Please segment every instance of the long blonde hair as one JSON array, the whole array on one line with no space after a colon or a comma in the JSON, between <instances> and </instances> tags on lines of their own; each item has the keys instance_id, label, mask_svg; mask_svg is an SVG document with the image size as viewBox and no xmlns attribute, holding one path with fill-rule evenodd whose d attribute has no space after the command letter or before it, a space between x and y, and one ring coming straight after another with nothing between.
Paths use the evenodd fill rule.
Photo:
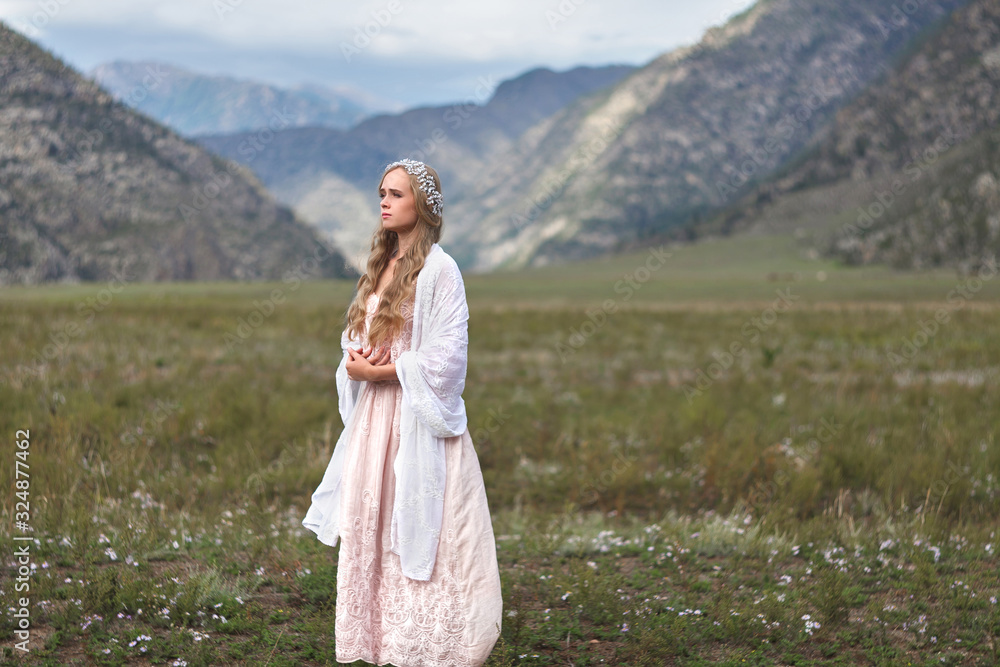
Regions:
<instances>
[{"instance_id":1,"label":"long blonde hair","mask_svg":"<svg viewBox=\"0 0 1000 667\"><path fill-rule=\"evenodd\" d=\"M403 329L404 321L400 306L414 294L416 279L433 244L439 241L442 232L443 216L434 214L416 176L406 171L415 200L417 220L414 230L415 238L413 243L402 257L397 260L394 274L379 300L378 310L371 323L368 333L369 345L379 346L392 340ZM387 267L392 256L398 250L398 236L396 232L384 229L381 220L372 237L371 248L366 270L358 280L355 297L346 312L346 323L349 337L353 340L359 340L363 332L368 298L374 291L379 277ZM427 172L432 176L437 190L441 192L440 180L435 170L426 165ZM385 176L395 169L404 169L399 166L384 171L377 190L381 190Z\"/></svg>"}]
</instances>

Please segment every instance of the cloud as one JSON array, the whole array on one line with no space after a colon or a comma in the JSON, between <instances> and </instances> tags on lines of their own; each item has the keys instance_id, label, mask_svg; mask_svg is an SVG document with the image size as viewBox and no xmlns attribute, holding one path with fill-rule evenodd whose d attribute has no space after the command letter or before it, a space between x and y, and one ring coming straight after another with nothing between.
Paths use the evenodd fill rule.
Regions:
<instances>
[{"instance_id":1,"label":"cloud","mask_svg":"<svg viewBox=\"0 0 1000 667\"><path fill-rule=\"evenodd\" d=\"M482 62L507 58L513 53L540 61L582 62L613 61L644 62L679 44L696 41L705 28L748 4L747 0L709 0L699 3L623 0L613 3L588 0L508 0L504 2L473 2L454 0L368 0L357 2L308 0L292 2L263 0L8 0L0 3L0 16L35 26L42 34L56 21L63 27L114 26L126 32L131 28L156 26L165 31L185 32L234 47L292 49L313 54L338 55L340 43L349 43L368 26L371 37L370 53L384 57L408 56L420 60L462 59Z\"/></svg>"},{"instance_id":2,"label":"cloud","mask_svg":"<svg viewBox=\"0 0 1000 667\"><path fill-rule=\"evenodd\" d=\"M157 59L205 72L287 83L310 80L331 85L352 85L407 102L440 102L459 93L484 74L505 78L535 66L566 68L582 64L645 63L666 51L698 40L706 28L749 6L749 0L705 0L701 2L624 0L614 3L591 0L506 0L502 2L473 2L454 0L295 0L159 0L0 0L0 18L82 69L115 59ZM357 49L346 59L344 47Z\"/></svg>"}]
</instances>

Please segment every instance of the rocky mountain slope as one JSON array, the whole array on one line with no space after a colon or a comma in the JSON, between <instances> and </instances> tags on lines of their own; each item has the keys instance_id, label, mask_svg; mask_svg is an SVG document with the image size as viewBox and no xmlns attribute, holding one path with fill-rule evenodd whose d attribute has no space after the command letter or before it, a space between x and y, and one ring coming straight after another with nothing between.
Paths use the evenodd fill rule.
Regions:
<instances>
[{"instance_id":1,"label":"rocky mountain slope","mask_svg":"<svg viewBox=\"0 0 1000 667\"><path fill-rule=\"evenodd\" d=\"M364 105L346 95L321 86L305 85L288 89L262 83L223 76L208 76L163 63L148 61L132 62L119 60L95 67L88 74L119 100L187 136L257 130L267 126L277 112L288 118L288 125L294 127L317 126L347 129L372 113Z\"/></svg>"},{"instance_id":2,"label":"rocky mountain slope","mask_svg":"<svg viewBox=\"0 0 1000 667\"><path fill-rule=\"evenodd\" d=\"M0 284L125 279L138 281L282 278L287 272L320 263L309 275L339 277L349 272L340 253L283 205L277 203L247 168L221 159L113 99L105 90L0 22Z\"/></svg>"},{"instance_id":3,"label":"rocky mountain slope","mask_svg":"<svg viewBox=\"0 0 1000 667\"><path fill-rule=\"evenodd\" d=\"M476 174L449 214L457 226L451 239L463 264L483 270L541 264L606 253L708 217L732 203L764 177L793 158L825 127L835 113L899 58L912 40L965 2L914 3L913 11L905 15L894 0L827 2L820 0L762 0L724 26L709 31L697 46L665 54L609 90L579 101L527 132L513 149L489 161L486 171Z\"/></svg>"},{"instance_id":4,"label":"rocky mountain slope","mask_svg":"<svg viewBox=\"0 0 1000 667\"><path fill-rule=\"evenodd\" d=\"M970 269L992 255L1000 254L1000 213L996 185L1000 172L997 131L1000 126L1000 1L978 0L954 13L950 21L913 48L897 67L873 84L837 115L821 142L776 177L764 183L726 216L725 229L731 231L758 224L789 199L810 197L825 190L853 191L854 195L840 198L841 224L821 235L817 243L828 253L852 263L886 262L899 267L955 266Z\"/></svg>"},{"instance_id":5,"label":"rocky mountain slope","mask_svg":"<svg viewBox=\"0 0 1000 667\"><path fill-rule=\"evenodd\" d=\"M423 159L435 166L441 175L448 208L497 157L506 153L526 131L582 96L615 84L635 69L628 66L609 66L600 68L580 67L562 73L540 68L499 84L482 78L466 99L451 105L413 109L400 114L386 114L367 119L346 132L322 128L285 128L263 144L252 132L197 137L197 141L210 150L249 166L280 200L291 205L308 220L331 232L341 248L359 265L374 227L379 224L375 188L383 165L405 156ZM445 223L450 229L455 218L448 212ZM445 241L451 242L451 232L446 232Z\"/></svg>"}]
</instances>

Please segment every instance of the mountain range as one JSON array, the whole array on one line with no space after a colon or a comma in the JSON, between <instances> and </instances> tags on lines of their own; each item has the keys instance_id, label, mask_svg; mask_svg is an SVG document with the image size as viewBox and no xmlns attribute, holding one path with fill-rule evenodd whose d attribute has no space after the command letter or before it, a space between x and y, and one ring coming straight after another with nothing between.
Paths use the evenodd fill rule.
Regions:
<instances>
[{"instance_id":1,"label":"mountain range","mask_svg":"<svg viewBox=\"0 0 1000 667\"><path fill-rule=\"evenodd\" d=\"M896 60L928 26L945 19L961 2L924 3L890 32L879 27L891 18L897 3L889 0L850 0L834 3L806 0L763 0L719 28L710 30L696 46L660 56L609 91L580 100L526 135L520 143L453 208L453 214L466 225L456 233L467 265L483 269L539 265L602 254L646 243L679 228L707 218L798 155L844 105L892 67Z\"/></svg>"},{"instance_id":2,"label":"mountain range","mask_svg":"<svg viewBox=\"0 0 1000 667\"><path fill-rule=\"evenodd\" d=\"M485 271L559 263L663 242L716 234L793 231L811 253L832 255L850 263L885 262L897 267L980 266L1000 248L1000 3L994 0L889 1L761 0L692 46L665 53L644 66L582 67L560 73L540 68L501 83L484 78L466 101L367 117L346 128L300 125L277 92L253 87L218 95L189 85L171 123L197 122L203 104L215 118L253 117L253 129L183 138L163 125L168 119L163 107L136 112L16 33L0 31L0 244L0 276L17 282L105 276L126 259L155 279L272 276L328 234L347 257L331 249L325 275L343 275L360 267L378 217L375 185L385 163L406 156L428 161L442 176L446 203L444 244L466 270Z\"/></svg>"},{"instance_id":3,"label":"mountain range","mask_svg":"<svg viewBox=\"0 0 1000 667\"><path fill-rule=\"evenodd\" d=\"M360 258L372 227L359 221L374 219L375 203L371 192L384 162L406 155L440 166L446 197L446 244L464 268L480 271L541 265L615 252L661 238L689 234L735 204L778 171L793 163L821 137L840 110L890 72L968 0L900 4L894 0L845 0L836 4L812 0L762 0L724 25L708 31L697 45L672 51L633 71L612 71L616 76L560 98L533 113L524 113L525 102L503 105L520 88L524 99L538 99L539 84L530 77L501 85L491 99L369 119L345 132L304 127L283 132L266 151L252 154L254 170L269 188L308 219L330 230L349 257ZM247 161L240 151L247 135L199 136L201 144L231 159Z\"/></svg>"},{"instance_id":4,"label":"mountain range","mask_svg":"<svg viewBox=\"0 0 1000 667\"><path fill-rule=\"evenodd\" d=\"M255 151L253 132L197 137L198 142L215 153L251 166L268 188L307 219L330 233L357 268L361 266L374 228L379 224L375 190L384 165L405 156L424 160L436 167L443 181L446 202L460 196L461 191L470 188L496 157L508 151L531 129L586 94L612 86L634 70L631 66L578 67L561 73L541 67L510 80L499 82L483 78L468 99L450 105L415 108L399 114L385 114L372 117L345 131L316 127L287 129L277 134L265 148ZM454 216L448 212L445 225L451 227Z\"/></svg>"},{"instance_id":5,"label":"mountain range","mask_svg":"<svg viewBox=\"0 0 1000 667\"><path fill-rule=\"evenodd\" d=\"M373 113L372 101L359 94L312 84L304 84L287 88L225 76L210 76L160 62L117 60L94 68L87 73L117 99L187 136L257 130L267 125L276 109L290 118L289 126L324 126L336 128L348 128Z\"/></svg>"},{"instance_id":6,"label":"mountain range","mask_svg":"<svg viewBox=\"0 0 1000 667\"><path fill-rule=\"evenodd\" d=\"M341 254L315 229L273 198L248 168L224 160L155 121L115 100L107 91L25 37L0 22L0 284L32 284L50 281L283 279L291 272L304 276L345 277L353 274Z\"/></svg>"}]
</instances>

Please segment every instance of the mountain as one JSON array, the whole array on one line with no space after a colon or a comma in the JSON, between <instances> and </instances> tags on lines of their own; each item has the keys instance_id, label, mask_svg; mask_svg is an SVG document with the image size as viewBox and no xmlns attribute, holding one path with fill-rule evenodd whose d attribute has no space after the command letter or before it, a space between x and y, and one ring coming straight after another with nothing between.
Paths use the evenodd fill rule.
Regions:
<instances>
[{"instance_id":1,"label":"mountain","mask_svg":"<svg viewBox=\"0 0 1000 667\"><path fill-rule=\"evenodd\" d=\"M96 84L4 24L0 25L0 284L30 284L48 281L104 281L124 277L135 281L248 279L280 279L289 271L305 269L304 275L340 277L350 274L341 254L319 235L318 231L295 217L291 210L276 202L247 168L221 159L156 122L124 106Z\"/></svg>"},{"instance_id":2,"label":"mountain","mask_svg":"<svg viewBox=\"0 0 1000 667\"><path fill-rule=\"evenodd\" d=\"M468 99L451 105L417 108L398 114L385 114L370 118L345 131L314 127L284 129L262 146L252 132L197 137L197 142L216 153L249 166L281 201L293 206L305 218L329 232L357 267L361 265L373 229L379 224L375 189L384 164L406 156L423 159L437 168L442 179L447 208L496 158L512 148L527 131L580 97L615 84L634 70L631 66L579 67L562 73L540 68L499 84L483 78ZM446 213L448 228L454 218Z\"/></svg>"},{"instance_id":3,"label":"mountain","mask_svg":"<svg viewBox=\"0 0 1000 667\"><path fill-rule=\"evenodd\" d=\"M913 4L913 11L905 15L895 0L849 0L833 3L817 0L762 0L724 25L708 31L697 45L662 55L612 88L579 100L525 133L513 148L489 161L488 169L473 175L473 184L452 207L454 254L467 266L482 270L544 264L597 255L638 244L702 219L738 200L755 183L799 154L833 118L834 114L892 64L922 31L945 18L966 0Z\"/></svg>"},{"instance_id":4,"label":"mountain","mask_svg":"<svg viewBox=\"0 0 1000 667\"><path fill-rule=\"evenodd\" d=\"M145 61L133 62L120 60L96 66L88 74L121 101L185 135L227 133L265 128L277 114L288 119L289 126L323 126L335 128L348 128L373 112L353 96L321 86L305 84L287 89L261 83L224 76L208 76L159 62Z\"/></svg>"},{"instance_id":5,"label":"mountain","mask_svg":"<svg viewBox=\"0 0 1000 667\"><path fill-rule=\"evenodd\" d=\"M857 264L880 262L907 269L949 265L969 270L1000 251L1000 207L997 184L1000 173L998 134L1000 127L1000 5L994 0L978 0L952 14L952 18L914 45L900 62L839 113L819 143L783 171L761 185L726 216L725 230L734 231L759 225L761 220L779 217L795 201L828 199L838 204L830 209L837 223L817 234L816 245L829 255Z\"/></svg>"}]
</instances>

